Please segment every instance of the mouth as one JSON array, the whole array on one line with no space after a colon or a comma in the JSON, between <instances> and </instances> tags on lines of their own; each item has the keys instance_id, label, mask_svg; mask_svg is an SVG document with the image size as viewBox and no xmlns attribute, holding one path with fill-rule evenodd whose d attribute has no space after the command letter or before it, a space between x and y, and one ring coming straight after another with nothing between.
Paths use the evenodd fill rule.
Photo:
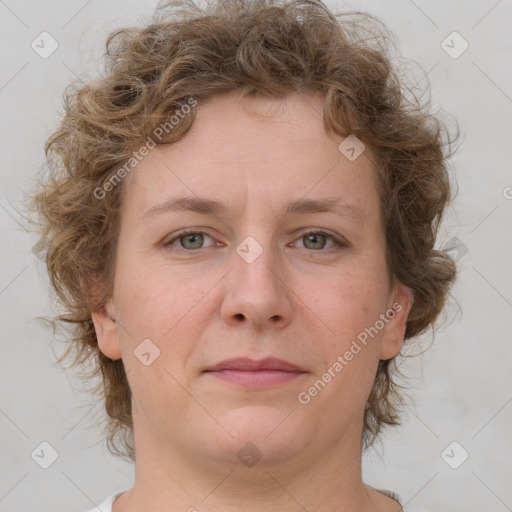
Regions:
<instances>
[{"instance_id":1,"label":"mouth","mask_svg":"<svg viewBox=\"0 0 512 512\"><path fill-rule=\"evenodd\" d=\"M259 361L246 358L238 358L224 361L217 364L205 370L205 373L221 380L247 388L256 388L272 386L286 383L308 373L290 362L274 358L267 358Z\"/></svg>"}]
</instances>

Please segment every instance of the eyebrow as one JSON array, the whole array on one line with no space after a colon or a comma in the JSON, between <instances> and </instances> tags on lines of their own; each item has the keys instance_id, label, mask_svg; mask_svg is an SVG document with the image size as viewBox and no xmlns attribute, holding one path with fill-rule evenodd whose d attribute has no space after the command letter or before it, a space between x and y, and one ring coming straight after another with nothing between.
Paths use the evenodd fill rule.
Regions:
<instances>
[{"instance_id":1,"label":"eyebrow","mask_svg":"<svg viewBox=\"0 0 512 512\"><path fill-rule=\"evenodd\" d=\"M320 199L302 199L291 201L285 204L282 210L282 216L293 214L322 213L329 212L336 213L341 216L348 216L353 218L356 222L360 224L364 222L364 215L362 210L354 205L346 203L338 198L322 198ZM161 213L188 211L194 212L205 215L217 215L226 214L229 210L227 206L217 201L205 198L195 197L182 197L178 198L173 198L150 208L143 214L142 219Z\"/></svg>"}]
</instances>

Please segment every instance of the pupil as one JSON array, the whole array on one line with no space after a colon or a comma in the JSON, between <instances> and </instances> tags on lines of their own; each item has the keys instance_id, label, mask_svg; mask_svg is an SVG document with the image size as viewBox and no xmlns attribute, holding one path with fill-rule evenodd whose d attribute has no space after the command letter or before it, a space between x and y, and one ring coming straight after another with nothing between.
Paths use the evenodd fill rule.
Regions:
<instances>
[{"instance_id":1,"label":"pupil","mask_svg":"<svg viewBox=\"0 0 512 512\"><path fill-rule=\"evenodd\" d=\"M194 239L199 239L199 234L190 234L186 236L186 240L187 244L189 241L193 246L194 244ZM197 240L196 241L197 243Z\"/></svg>"},{"instance_id":2,"label":"pupil","mask_svg":"<svg viewBox=\"0 0 512 512\"><path fill-rule=\"evenodd\" d=\"M318 241L319 235L308 235L309 240L314 244L318 243ZM320 236L322 236L321 234Z\"/></svg>"}]
</instances>

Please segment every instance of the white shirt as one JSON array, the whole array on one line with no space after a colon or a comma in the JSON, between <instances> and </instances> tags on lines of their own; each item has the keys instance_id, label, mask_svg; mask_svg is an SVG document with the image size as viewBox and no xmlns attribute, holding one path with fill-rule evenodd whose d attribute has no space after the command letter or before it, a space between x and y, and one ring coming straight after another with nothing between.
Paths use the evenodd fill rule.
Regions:
<instances>
[{"instance_id":1,"label":"white shirt","mask_svg":"<svg viewBox=\"0 0 512 512\"><path fill-rule=\"evenodd\" d=\"M90 509L86 512L112 512L112 507L114 500L129 489L127 489L117 491L106 499L101 504L96 507ZM377 489L378 491L383 493L395 500L401 504L401 499L398 494L394 493L394 492L382 489ZM404 508L404 512L427 512L412 506Z\"/></svg>"}]
</instances>

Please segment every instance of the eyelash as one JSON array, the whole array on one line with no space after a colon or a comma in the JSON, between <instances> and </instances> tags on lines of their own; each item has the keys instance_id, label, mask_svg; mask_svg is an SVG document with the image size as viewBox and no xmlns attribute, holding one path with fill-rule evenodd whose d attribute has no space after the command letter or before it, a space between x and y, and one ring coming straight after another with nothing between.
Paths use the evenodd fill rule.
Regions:
<instances>
[{"instance_id":1,"label":"eyelash","mask_svg":"<svg viewBox=\"0 0 512 512\"><path fill-rule=\"evenodd\" d=\"M312 228L300 235L298 239L312 235L321 235L332 240L336 246L326 249L317 249L319 250L309 249L312 252L330 252L333 250L338 250L349 247L349 244L343 240L321 229L316 229ZM188 228L177 233L174 237L163 244L164 248L169 248L177 240L191 234L203 234L213 239L214 238L202 231L196 229ZM206 248L192 249L186 249L182 247L175 247L176 250L187 252L198 252Z\"/></svg>"}]
</instances>

